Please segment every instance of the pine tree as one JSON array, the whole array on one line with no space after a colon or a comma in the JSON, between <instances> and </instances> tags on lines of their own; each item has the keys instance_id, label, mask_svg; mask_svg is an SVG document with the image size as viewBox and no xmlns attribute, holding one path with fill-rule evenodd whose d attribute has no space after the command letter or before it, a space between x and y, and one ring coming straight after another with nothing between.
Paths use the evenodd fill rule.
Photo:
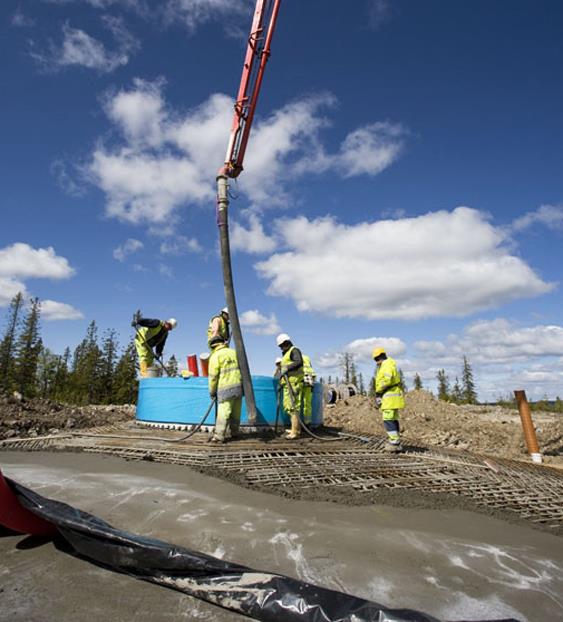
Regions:
<instances>
[{"instance_id":1,"label":"pine tree","mask_svg":"<svg viewBox=\"0 0 563 622\"><path fill-rule=\"evenodd\" d=\"M112 401L116 404L132 404L136 403L138 386L137 375L137 361L135 345L133 339L125 349L115 368L113 387L113 394Z\"/></svg>"},{"instance_id":2,"label":"pine tree","mask_svg":"<svg viewBox=\"0 0 563 622\"><path fill-rule=\"evenodd\" d=\"M166 371L169 377L177 377L178 375L178 363L175 357L175 355L172 355L168 360L167 364L166 365Z\"/></svg>"},{"instance_id":3,"label":"pine tree","mask_svg":"<svg viewBox=\"0 0 563 622\"><path fill-rule=\"evenodd\" d=\"M449 380L447 375L444 369L440 369L437 374L438 386L438 399L445 401L448 401L450 396Z\"/></svg>"},{"instance_id":4,"label":"pine tree","mask_svg":"<svg viewBox=\"0 0 563 622\"><path fill-rule=\"evenodd\" d=\"M423 389L423 386L421 378L419 374L417 372L414 377L414 388L415 390L419 390Z\"/></svg>"},{"instance_id":5,"label":"pine tree","mask_svg":"<svg viewBox=\"0 0 563 622\"><path fill-rule=\"evenodd\" d=\"M44 399L52 399L55 385L60 357L56 355L46 347L42 347L38 357L37 372L37 395Z\"/></svg>"},{"instance_id":6,"label":"pine tree","mask_svg":"<svg viewBox=\"0 0 563 622\"><path fill-rule=\"evenodd\" d=\"M463 360L461 393L463 402L470 404L477 404L477 395L471 366L466 356L464 354Z\"/></svg>"},{"instance_id":7,"label":"pine tree","mask_svg":"<svg viewBox=\"0 0 563 622\"><path fill-rule=\"evenodd\" d=\"M63 355L58 357L56 374L53 383L51 399L54 399L64 401L69 398L69 373L70 353L70 349L68 346L64 351Z\"/></svg>"},{"instance_id":8,"label":"pine tree","mask_svg":"<svg viewBox=\"0 0 563 622\"><path fill-rule=\"evenodd\" d=\"M369 384L368 395L371 398L375 398L375 387L376 373L374 373Z\"/></svg>"},{"instance_id":9,"label":"pine tree","mask_svg":"<svg viewBox=\"0 0 563 622\"><path fill-rule=\"evenodd\" d=\"M463 402L463 396L458 377L456 375L454 386L452 390L451 398L455 403L459 404Z\"/></svg>"},{"instance_id":10,"label":"pine tree","mask_svg":"<svg viewBox=\"0 0 563 622\"><path fill-rule=\"evenodd\" d=\"M331 375L329 375L327 380L327 384L331 385L332 383L332 379Z\"/></svg>"},{"instance_id":11,"label":"pine tree","mask_svg":"<svg viewBox=\"0 0 563 622\"><path fill-rule=\"evenodd\" d=\"M108 404L112 402L114 373L118 355L118 345L116 331L112 329L105 332L104 336L99 364L99 369L100 391L99 400L103 403Z\"/></svg>"},{"instance_id":12,"label":"pine tree","mask_svg":"<svg viewBox=\"0 0 563 622\"><path fill-rule=\"evenodd\" d=\"M19 316L23 305L23 295L19 292L11 300L7 324L5 333L0 344L0 390L9 391L14 387L14 364L15 348L20 320Z\"/></svg>"},{"instance_id":13,"label":"pine tree","mask_svg":"<svg viewBox=\"0 0 563 622\"><path fill-rule=\"evenodd\" d=\"M353 361L353 356L350 352L345 352L340 355L339 360L339 365L344 375L344 384L351 384L352 369Z\"/></svg>"},{"instance_id":14,"label":"pine tree","mask_svg":"<svg viewBox=\"0 0 563 622\"><path fill-rule=\"evenodd\" d=\"M33 298L30 302L30 308L23 322L21 332L17 340L14 365L14 384L19 392L28 397L32 397L36 391L36 376L39 356L42 347L42 343L39 334L40 303L38 298Z\"/></svg>"},{"instance_id":15,"label":"pine tree","mask_svg":"<svg viewBox=\"0 0 563 622\"><path fill-rule=\"evenodd\" d=\"M100 384L101 352L97 342L97 329L96 322L92 321L89 325L85 337L75 350L70 380L71 388L71 402L82 404L91 404L98 403L101 388Z\"/></svg>"}]
</instances>

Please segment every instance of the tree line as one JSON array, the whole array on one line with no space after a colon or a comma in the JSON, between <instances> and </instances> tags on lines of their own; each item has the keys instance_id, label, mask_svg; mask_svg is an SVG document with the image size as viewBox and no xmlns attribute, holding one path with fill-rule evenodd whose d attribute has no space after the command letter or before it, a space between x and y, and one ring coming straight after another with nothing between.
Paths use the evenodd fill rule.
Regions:
<instances>
[{"instance_id":1,"label":"tree line","mask_svg":"<svg viewBox=\"0 0 563 622\"><path fill-rule=\"evenodd\" d=\"M8 312L5 330L0 343L0 391L6 393L17 391L27 398L37 397L75 404L119 404L136 402L138 384L136 352L133 339L122 348L118 341L116 331L112 329L107 330L99 337L96 322L90 322L84 338L73 351L68 346L62 355L56 354L44 345L40 333L41 304L38 298L31 299L26 307L23 295L19 293L12 298Z\"/></svg>"}]
</instances>

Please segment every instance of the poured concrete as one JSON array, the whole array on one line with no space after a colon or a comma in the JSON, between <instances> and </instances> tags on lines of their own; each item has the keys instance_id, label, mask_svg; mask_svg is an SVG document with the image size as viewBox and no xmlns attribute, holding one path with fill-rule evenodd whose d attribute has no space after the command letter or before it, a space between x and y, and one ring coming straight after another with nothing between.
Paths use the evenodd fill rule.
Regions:
<instances>
[{"instance_id":1,"label":"poured concrete","mask_svg":"<svg viewBox=\"0 0 563 622\"><path fill-rule=\"evenodd\" d=\"M1 468L4 474L42 493L97 515L117 527L168 541L263 570L278 572L380 602L387 606L416 608L448 621L511 617L531 622L563 619L563 548L561 538L468 512L420 510L385 507L346 507L328 503L296 501L243 489L223 481L201 475L183 467L143 462L127 462L117 458L83 454L3 453ZM14 622L96 620L156 622L180 619L222 621L247 619L195 599L97 567L55 549L51 543L26 549L26 538L11 535L0 538L0 619Z\"/></svg>"}]
</instances>

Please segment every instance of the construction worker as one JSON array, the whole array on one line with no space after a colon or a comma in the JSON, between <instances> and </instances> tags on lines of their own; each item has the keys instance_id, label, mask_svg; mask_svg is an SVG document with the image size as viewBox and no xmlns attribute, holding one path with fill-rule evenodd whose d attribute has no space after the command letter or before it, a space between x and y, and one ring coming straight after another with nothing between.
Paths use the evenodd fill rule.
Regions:
<instances>
[{"instance_id":1,"label":"construction worker","mask_svg":"<svg viewBox=\"0 0 563 622\"><path fill-rule=\"evenodd\" d=\"M400 439L399 410L405 407L404 395L401 384L401 378L395 360L388 356L383 348L377 347L372 351L372 356L376 363L377 367L375 383L376 407L381 410L384 425L388 438L386 446L386 451L397 452L402 450Z\"/></svg>"},{"instance_id":2,"label":"construction worker","mask_svg":"<svg viewBox=\"0 0 563 622\"><path fill-rule=\"evenodd\" d=\"M210 343L213 338L217 337L221 337L224 342L228 344L230 340L230 334L229 315L228 308L224 307L218 315L214 316L210 319L207 331L207 335L208 345L211 351L211 347Z\"/></svg>"},{"instance_id":3,"label":"construction worker","mask_svg":"<svg viewBox=\"0 0 563 622\"><path fill-rule=\"evenodd\" d=\"M310 425L312 421L312 405L314 384L316 377L315 371L312 366L311 360L308 355L302 354L303 362L303 372L304 376L303 385L303 419L306 425Z\"/></svg>"},{"instance_id":4,"label":"construction worker","mask_svg":"<svg viewBox=\"0 0 563 622\"><path fill-rule=\"evenodd\" d=\"M289 335L283 333L277 336L276 342L282 351L281 372L281 381L283 384L283 408L290 417L291 423L291 429L286 433L286 438L291 439L299 438L301 431L299 417L302 408L303 390L303 358L299 349L294 346Z\"/></svg>"},{"instance_id":5,"label":"construction worker","mask_svg":"<svg viewBox=\"0 0 563 622\"><path fill-rule=\"evenodd\" d=\"M210 345L212 352L209 361L209 370L208 383L210 396L217 399L218 407L214 433L210 441L224 443L228 437L236 438L239 432L243 390L241 375L235 350L228 347L225 341L221 337L217 336L211 339Z\"/></svg>"},{"instance_id":6,"label":"construction worker","mask_svg":"<svg viewBox=\"0 0 563 622\"><path fill-rule=\"evenodd\" d=\"M137 311L131 324L136 329L135 344L136 350L139 358L140 372L141 377L147 377L147 370L154 363L155 355L159 360L162 356L164 348L169 332L177 326L177 321L174 317L164 321L163 320L142 318Z\"/></svg>"},{"instance_id":7,"label":"construction worker","mask_svg":"<svg viewBox=\"0 0 563 622\"><path fill-rule=\"evenodd\" d=\"M278 382L281 378L281 366L282 358L278 356L275 360L275 365L274 378L278 379Z\"/></svg>"}]
</instances>

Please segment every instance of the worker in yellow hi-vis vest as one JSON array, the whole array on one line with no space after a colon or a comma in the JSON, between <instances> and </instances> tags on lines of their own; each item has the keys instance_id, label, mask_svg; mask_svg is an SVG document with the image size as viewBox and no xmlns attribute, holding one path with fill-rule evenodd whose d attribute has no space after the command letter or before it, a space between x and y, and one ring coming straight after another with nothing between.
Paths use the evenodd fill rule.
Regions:
<instances>
[{"instance_id":1,"label":"worker in yellow hi-vis vest","mask_svg":"<svg viewBox=\"0 0 563 622\"><path fill-rule=\"evenodd\" d=\"M300 438L301 428L299 419L302 407L303 393L303 358L300 350L294 346L289 335L283 333L277 336L276 342L282 351L281 372L281 377L283 380L283 408L289 416L291 421L291 427L285 438L292 439Z\"/></svg>"},{"instance_id":2,"label":"worker in yellow hi-vis vest","mask_svg":"<svg viewBox=\"0 0 563 622\"><path fill-rule=\"evenodd\" d=\"M303 362L303 372L304 376L303 385L303 420L308 427L312 422L312 412L313 392L316 375L312 365L310 357L308 355L302 354Z\"/></svg>"},{"instance_id":3,"label":"worker in yellow hi-vis vest","mask_svg":"<svg viewBox=\"0 0 563 622\"><path fill-rule=\"evenodd\" d=\"M386 446L386 451L397 452L402 451L400 440L399 410L405 407L405 403L400 374L395 361L387 355L383 348L378 347L373 350L372 356L376 363L377 367L375 382L376 405L381 411L384 425L388 438Z\"/></svg>"}]
</instances>

